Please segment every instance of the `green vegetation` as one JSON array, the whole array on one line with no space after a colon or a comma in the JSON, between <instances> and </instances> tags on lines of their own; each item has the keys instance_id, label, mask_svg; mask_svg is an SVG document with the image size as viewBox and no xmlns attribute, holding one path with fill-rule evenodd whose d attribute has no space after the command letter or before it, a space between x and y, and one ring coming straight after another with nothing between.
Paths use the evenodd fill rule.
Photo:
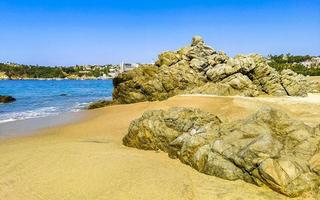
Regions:
<instances>
[{"instance_id":1,"label":"green vegetation","mask_svg":"<svg viewBox=\"0 0 320 200\"><path fill-rule=\"evenodd\" d=\"M4 72L10 79L31 78L72 78L95 78L100 77L104 75L108 75L111 68L118 70L117 66L107 65L102 65L104 66L96 65L82 66L78 65L69 67L50 67L34 65L30 65L10 64L0 63L0 72ZM289 54L283 54L279 55L268 55L268 64L274 68L278 71L282 71L284 69L290 69L298 73L305 75L316 76L320 76L320 67L319 63L306 67L303 62L308 62L315 57L307 55L305 56L296 56Z\"/></svg>"},{"instance_id":2,"label":"green vegetation","mask_svg":"<svg viewBox=\"0 0 320 200\"><path fill-rule=\"evenodd\" d=\"M284 69L290 69L296 72L304 75L315 76L320 76L320 66L307 67L302 64L302 62L308 61L312 59L312 56L307 55L305 56L296 56L289 54L285 54L287 55L280 54L282 55L269 55L269 65L274 68L278 71L282 71Z\"/></svg>"},{"instance_id":3,"label":"green vegetation","mask_svg":"<svg viewBox=\"0 0 320 200\"><path fill-rule=\"evenodd\" d=\"M30 65L26 65L10 64L0 63L0 72L4 72L10 79L23 78L55 78L78 77L92 77L96 78L104 75L104 74L108 75L110 68L114 66L110 65L102 66L83 66L61 67L50 67Z\"/></svg>"}]
</instances>

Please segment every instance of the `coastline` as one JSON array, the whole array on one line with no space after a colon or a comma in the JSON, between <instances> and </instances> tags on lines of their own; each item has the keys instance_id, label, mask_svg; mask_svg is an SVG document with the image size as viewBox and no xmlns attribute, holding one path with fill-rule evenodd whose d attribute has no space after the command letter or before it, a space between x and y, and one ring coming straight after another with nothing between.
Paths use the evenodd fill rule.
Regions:
<instances>
[{"instance_id":1,"label":"coastline","mask_svg":"<svg viewBox=\"0 0 320 200\"><path fill-rule=\"evenodd\" d=\"M7 80L5 81L12 80L37 80L41 81L46 80L58 80L56 81L65 80L110 80L114 79L112 77L108 78L110 77L104 78L94 78L90 77L88 78L84 78L78 77L80 78L21 78L5 79L0 79L0 81L3 80Z\"/></svg>"},{"instance_id":2,"label":"coastline","mask_svg":"<svg viewBox=\"0 0 320 200\"><path fill-rule=\"evenodd\" d=\"M0 81L1 95L11 96L16 99L13 103L0 104L0 127L2 123L7 123L10 121L15 121L48 116L54 116L61 113L76 112L86 109L88 105L101 99L111 99L113 87L111 80L85 80L81 81L75 80L63 80L59 81L53 80L48 80L44 81L38 80L12 80L10 81Z\"/></svg>"},{"instance_id":3,"label":"coastline","mask_svg":"<svg viewBox=\"0 0 320 200\"><path fill-rule=\"evenodd\" d=\"M0 200L320 200L320 0L302 1L294 0L280 1L106 1L57 0L29 1L0 0L2 23L0 59Z\"/></svg>"},{"instance_id":4,"label":"coastline","mask_svg":"<svg viewBox=\"0 0 320 200\"><path fill-rule=\"evenodd\" d=\"M56 81L65 80L112 80L115 78L113 77L99 77L95 78L91 77L78 77L76 78L21 78L5 79L1 79L0 77L0 81L7 80L39 80L39 81L44 80L58 80ZM307 76L307 80L308 79L312 81L320 82L320 76Z\"/></svg>"},{"instance_id":5,"label":"coastline","mask_svg":"<svg viewBox=\"0 0 320 200\"><path fill-rule=\"evenodd\" d=\"M277 98L281 103L271 100L275 98L254 98L207 96L176 96L164 101L148 102L126 105L117 105L90 111L83 111L84 118L73 122L36 131L31 135L5 139L0 141L0 171L2 175L0 179L0 199L109 199L210 199L214 198L225 199L287 199L286 197L268 189L259 187L240 181L228 181L211 176L204 175L181 163L177 160L170 159L165 153L159 153L152 151L144 151L123 146L122 139L125 134L131 121L141 116L144 111L154 109L167 109L171 107L196 107L217 115L223 120L234 120L241 119L255 112L257 108L268 105L287 112L291 116L313 125L318 124L320 117L320 102L311 104L288 101L284 98ZM302 200L308 197L301 197Z\"/></svg>"}]
</instances>

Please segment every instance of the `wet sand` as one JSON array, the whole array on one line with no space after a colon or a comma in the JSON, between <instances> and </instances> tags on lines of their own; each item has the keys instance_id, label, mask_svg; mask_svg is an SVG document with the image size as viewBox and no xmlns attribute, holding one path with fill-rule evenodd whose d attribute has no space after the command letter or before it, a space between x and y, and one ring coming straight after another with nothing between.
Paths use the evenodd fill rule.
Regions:
<instances>
[{"instance_id":1,"label":"wet sand","mask_svg":"<svg viewBox=\"0 0 320 200\"><path fill-rule=\"evenodd\" d=\"M73 113L65 113L54 116L50 116L39 118L35 118L23 120L13 121L12 122L0 123L0 140L2 139L23 136L32 134L35 132L44 129L50 128L67 124L75 123L86 118L87 114L84 112L77 112Z\"/></svg>"},{"instance_id":2,"label":"wet sand","mask_svg":"<svg viewBox=\"0 0 320 200\"><path fill-rule=\"evenodd\" d=\"M223 120L234 120L243 118L253 113L262 106L270 106L286 111L290 116L303 121L311 125L315 125L320 122L320 95L312 95L307 98L290 97L272 98L219 97L207 96L177 96L161 102L149 102L126 105L119 105L85 112L86 116L82 121L40 131L30 136L0 140L0 199L13 200L42 200L55 200L59 199L74 200L84 199L89 200L129 199L244 199L286 199L286 197L266 188L262 188L240 181L229 181L202 174L177 160L170 159L164 152L145 151L126 147L122 145L122 138L127 132L128 126L133 119L140 117L144 111L152 109L167 109L175 106L196 107L216 114ZM305 196L300 199L306 199L309 197Z\"/></svg>"}]
</instances>

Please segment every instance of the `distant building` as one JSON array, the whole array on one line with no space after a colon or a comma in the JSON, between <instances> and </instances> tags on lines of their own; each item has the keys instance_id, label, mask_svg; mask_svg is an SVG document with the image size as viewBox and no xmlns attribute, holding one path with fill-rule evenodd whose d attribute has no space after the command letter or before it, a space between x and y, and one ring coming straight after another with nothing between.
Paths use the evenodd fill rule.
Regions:
<instances>
[{"instance_id":1,"label":"distant building","mask_svg":"<svg viewBox=\"0 0 320 200\"><path fill-rule=\"evenodd\" d=\"M86 65L85 67L84 65L84 70L87 71L91 71L92 69L92 67L88 65Z\"/></svg>"},{"instance_id":2,"label":"distant building","mask_svg":"<svg viewBox=\"0 0 320 200\"><path fill-rule=\"evenodd\" d=\"M115 68L110 68L109 71L110 73L117 72L117 69Z\"/></svg>"},{"instance_id":3,"label":"distant building","mask_svg":"<svg viewBox=\"0 0 320 200\"><path fill-rule=\"evenodd\" d=\"M308 68L313 67L320 67L320 57L314 57L309 60L302 62L300 63L303 65Z\"/></svg>"},{"instance_id":4,"label":"distant building","mask_svg":"<svg viewBox=\"0 0 320 200\"><path fill-rule=\"evenodd\" d=\"M120 73L126 72L134 69L135 68L136 68L140 65L136 63L126 63L122 62L120 66Z\"/></svg>"},{"instance_id":5,"label":"distant building","mask_svg":"<svg viewBox=\"0 0 320 200\"><path fill-rule=\"evenodd\" d=\"M90 73L90 71L84 70L78 72L81 74L86 74Z\"/></svg>"}]
</instances>

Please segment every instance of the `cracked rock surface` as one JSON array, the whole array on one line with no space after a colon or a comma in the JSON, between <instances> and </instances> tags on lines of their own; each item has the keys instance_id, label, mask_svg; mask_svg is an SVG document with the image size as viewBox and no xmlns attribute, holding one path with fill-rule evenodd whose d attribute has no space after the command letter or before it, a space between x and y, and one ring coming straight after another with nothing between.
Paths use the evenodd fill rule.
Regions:
<instances>
[{"instance_id":1,"label":"cracked rock surface","mask_svg":"<svg viewBox=\"0 0 320 200\"><path fill-rule=\"evenodd\" d=\"M320 171L320 124L316 127L311 127L299 121L290 118L287 114L269 107L264 107L248 118L232 122L223 122L215 115L193 108L172 108L167 111L163 110L146 111L141 118L132 121L127 134L123 139L123 144L127 146L147 150L161 150L168 153L171 158L175 158L203 173L229 180L242 180L260 186L265 186L290 197L297 197L304 193L309 193L315 197L319 197Z\"/></svg>"}]
</instances>

